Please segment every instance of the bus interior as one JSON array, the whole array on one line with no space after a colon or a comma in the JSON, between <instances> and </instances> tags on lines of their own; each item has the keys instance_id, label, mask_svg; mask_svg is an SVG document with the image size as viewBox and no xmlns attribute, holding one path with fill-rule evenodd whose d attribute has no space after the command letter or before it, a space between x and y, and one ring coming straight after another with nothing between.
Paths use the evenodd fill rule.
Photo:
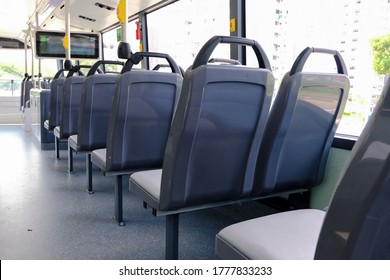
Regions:
<instances>
[{"instance_id":1,"label":"bus interior","mask_svg":"<svg viewBox=\"0 0 390 280\"><path fill-rule=\"evenodd\" d=\"M334 0L330 1L254 0L16 0L2 5L0 17L0 260L157 260L170 259L193 260L256 259L389 259L390 191L390 133L388 129L390 96L390 0Z\"/></svg>"}]
</instances>

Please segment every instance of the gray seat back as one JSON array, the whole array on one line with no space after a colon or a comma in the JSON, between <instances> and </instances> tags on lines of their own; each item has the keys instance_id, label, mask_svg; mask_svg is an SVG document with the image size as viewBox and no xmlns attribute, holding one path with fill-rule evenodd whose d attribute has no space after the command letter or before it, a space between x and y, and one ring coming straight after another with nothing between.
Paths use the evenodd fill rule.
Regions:
<instances>
[{"instance_id":1,"label":"gray seat back","mask_svg":"<svg viewBox=\"0 0 390 280\"><path fill-rule=\"evenodd\" d=\"M197 56L192 67L186 71L178 106L173 122L168 141L163 165L160 202L160 210L172 210L187 206L241 198L250 194L252 183L252 177L246 175L252 173L256 159L251 155L256 154L264 129L274 85L274 78L271 72L268 60L262 48L256 41L235 37L215 36L204 45ZM230 65L212 65L207 63L214 49L219 43L236 44L251 46L255 52L259 63L259 68L253 68Z\"/></svg>"},{"instance_id":2,"label":"gray seat back","mask_svg":"<svg viewBox=\"0 0 390 280\"><path fill-rule=\"evenodd\" d=\"M284 76L269 117L258 157L253 190L253 195L258 196L286 191L301 189L308 189L321 182L323 178L327 159L337 126L341 118L347 100L349 89L349 81L346 68L341 56L337 51L325 49L307 48L300 53L289 73ZM310 55L318 53L327 54L334 58L338 73L323 73L303 72L304 65Z\"/></svg>"},{"instance_id":3,"label":"gray seat back","mask_svg":"<svg viewBox=\"0 0 390 280\"><path fill-rule=\"evenodd\" d=\"M48 114L49 126L49 130L53 130L55 127L60 125L60 118L61 102L63 94L63 87L65 79L64 77L59 77L52 80L51 84L50 105Z\"/></svg>"},{"instance_id":4,"label":"gray seat back","mask_svg":"<svg viewBox=\"0 0 390 280\"><path fill-rule=\"evenodd\" d=\"M85 76L71 76L66 78L64 83L63 94L61 103L60 124L60 138L68 138L70 135L77 134L78 118L83 84L85 80Z\"/></svg>"},{"instance_id":5,"label":"gray seat back","mask_svg":"<svg viewBox=\"0 0 390 280\"><path fill-rule=\"evenodd\" d=\"M162 164L166 143L176 103L181 89L182 79L179 68L170 56L163 54L151 53L143 52L134 54L138 62L145 57L156 56L166 58L172 67L173 73L166 73L154 71L143 70L131 71L135 57L131 58L122 69L122 73L118 79L116 88L109 122L106 155L106 171L116 171L161 168Z\"/></svg>"},{"instance_id":6,"label":"gray seat back","mask_svg":"<svg viewBox=\"0 0 390 280\"><path fill-rule=\"evenodd\" d=\"M22 94L23 94L23 99L22 106L25 107L26 107L26 103L30 100L30 91L33 87L33 81L31 80L31 76L30 76L25 80L24 85L24 90Z\"/></svg>"},{"instance_id":7,"label":"gray seat back","mask_svg":"<svg viewBox=\"0 0 390 280\"><path fill-rule=\"evenodd\" d=\"M51 81L49 81L45 79L41 81L41 89L51 89Z\"/></svg>"},{"instance_id":8,"label":"gray seat back","mask_svg":"<svg viewBox=\"0 0 390 280\"><path fill-rule=\"evenodd\" d=\"M77 131L77 142L78 150L90 151L96 149L105 148L107 143L107 134L109 118L111 113L112 103L115 90L115 87L118 75L108 74L95 74L95 73L101 65L110 64L123 65L123 62L113 61L107 61L101 60L94 64L89 71L84 83L80 103Z\"/></svg>"},{"instance_id":9,"label":"gray seat back","mask_svg":"<svg viewBox=\"0 0 390 280\"><path fill-rule=\"evenodd\" d=\"M374 112L352 150L350 162L344 173L330 205L320 235L315 254L315 259L390 259L390 139L390 79L388 79L385 86L380 100L376 106Z\"/></svg>"},{"instance_id":10,"label":"gray seat back","mask_svg":"<svg viewBox=\"0 0 390 280\"><path fill-rule=\"evenodd\" d=\"M25 75L21 83L20 100L20 108L23 108L24 106L24 100L25 88L25 84L28 78L28 74L26 72Z\"/></svg>"}]
</instances>

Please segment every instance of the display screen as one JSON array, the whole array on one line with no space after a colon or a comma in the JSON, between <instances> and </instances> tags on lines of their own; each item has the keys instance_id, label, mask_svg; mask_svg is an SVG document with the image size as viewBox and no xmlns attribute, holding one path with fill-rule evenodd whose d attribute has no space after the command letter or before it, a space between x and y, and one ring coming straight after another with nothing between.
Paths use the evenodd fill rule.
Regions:
<instances>
[{"instance_id":1,"label":"display screen","mask_svg":"<svg viewBox=\"0 0 390 280\"><path fill-rule=\"evenodd\" d=\"M93 33L71 33L70 39L71 51L71 59L99 59L100 55L100 35ZM65 50L63 46L63 42L65 33L61 32L41 31L36 31L36 56L39 58L65 58Z\"/></svg>"}]
</instances>

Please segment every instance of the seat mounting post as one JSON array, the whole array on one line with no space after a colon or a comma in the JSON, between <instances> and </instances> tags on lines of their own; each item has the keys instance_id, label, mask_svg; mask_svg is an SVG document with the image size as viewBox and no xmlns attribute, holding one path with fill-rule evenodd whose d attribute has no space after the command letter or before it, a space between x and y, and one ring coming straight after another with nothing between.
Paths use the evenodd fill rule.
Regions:
<instances>
[{"instance_id":1,"label":"seat mounting post","mask_svg":"<svg viewBox=\"0 0 390 280\"><path fill-rule=\"evenodd\" d=\"M178 258L178 250L179 228L179 215L177 212L176 214L168 215L166 217L166 259L169 260L177 260Z\"/></svg>"},{"instance_id":2,"label":"seat mounting post","mask_svg":"<svg viewBox=\"0 0 390 280\"><path fill-rule=\"evenodd\" d=\"M74 173L73 170L73 150L69 143L68 144L68 173L72 174Z\"/></svg>"},{"instance_id":3,"label":"seat mounting post","mask_svg":"<svg viewBox=\"0 0 390 280\"><path fill-rule=\"evenodd\" d=\"M122 179L123 175L118 175L116 176L115 177L115 214L114 219L119 226L124 226L125 224L123 221L123 196Z\"/></svg>"},{"instance_id":4,"label":"seat mounting post","mask_svg":"<svg viewBox=\"0 0 390 280\"><path fill-rule=\"evenodd\" d=\"M87 184L87 189L86 191L90 194L94 194L92 186L92 168L91 153L87 153L86 156L86 166Z\"/></svg>"}]
</instances>

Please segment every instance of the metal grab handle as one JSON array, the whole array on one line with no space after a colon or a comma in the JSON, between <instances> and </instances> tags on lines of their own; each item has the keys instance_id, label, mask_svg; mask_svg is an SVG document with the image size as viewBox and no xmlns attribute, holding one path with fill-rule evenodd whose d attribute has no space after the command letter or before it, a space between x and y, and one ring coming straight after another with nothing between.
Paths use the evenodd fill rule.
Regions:
<instances>
[{"instance_id":1,"label":"metal grab handle","mask_svg":"<svg viewBox=\"0 0 390 280\"><path fill-rule=\"evenodd\" d=\"M53 79L54 80L58 79L61 75L63 75L64 72L69 70L64 69L60 69L55 75Z\"/></svg>"},{"instance_id":2,"label":"metal grab handle","mask_svg":"<svg viewBox=\"0 0 390 280\"><path fill-rule=\"evenodd\" d=\"M225 58L212 58L210 59L209 59L208 63L222 63L234 65L241 65L241 64L238 60Z\"/></svg>"},{"instance_id":3,"label":"metal grab handle","mask_svg":"<svg viewBox=\"0 0 390 280\"><path fill-rule=\"evenodd\" d=\"M134 64L138 64L140 61L146 57L150 57L161 58L166 59L172 71L172 73L176 73L180 75L182 75L180 68L173 59L170 55L164 53L150 52L137 52L131 55L131 56L123 68L121 73L124 73L131 70Z\"/></svg>"},{"instance_id":4,"label":"metal grab handle","mask_svg":"<svg viewBox=\"0 0 390 280\"><path fill-rule=\"evenodd\" d=\"M160 68L166 68L170 67L169 64L157 64L152 70L158 71Z\"/></svg>"},{"instance_id":5,"label":"metal grab handle","mask_svg":"<svg viewBox=\"0 0 390 280\"><path fill-rule=\"evenodd\" d=\"M74 65L76 66L72 66L72 67L69 71L66 77L66 78L71 77L77 72L79 75L80 76L84 76L84 74L79 70L82 68L89 68L92 66L86 65Z\"/></svg>"},{"instance_id":6,"label":"metal grab handle","mask_svg":"<svg viewBox=\"0 0 390 280\"><path fill-rule=\"evenodd\" d=\"M124 64L123 62L119 61L103 60L99 60L92 66L88 72L87 76L90 76L95 74L95 72L100 70L101 71L99 67L102 65L109 64L115 65L119 65L123 66Z\"/></svg>"},{"instance_id":7,"label":"metal grab handle","mask_svg":"<svg viewBox=\"0 0 390 280\"><path fill-rule=\"evenodd\" d=\"M271 67L268 59L263 49L257 41L245 38L232 36L214 36L206 42L199 52L195 59L193 64L192 69L194 69L202 65L206 65L209 60L212 53L218 44L222 43L227 44L236 44L240 45L251 46L256 55L259 64L259 68L267 69L271 71Z\"/></svg>"},{"instance_id":8,"label":"metal grab handle","mask_svg":"<svg viewBox=\"0 0 390 280\"><path fill-rule=\"evenodd\" d=\"M322 48L318 48L308 47L301 52L295 61L290 71L290 75L293 75L298 72L302 72L304 65L306 62L309 56L313 53L320 53L332 55L334 57L336 64L338 73L347 75L347 69L344 61L339 52L336 50Z\"/></svg>"}]
</instances>

